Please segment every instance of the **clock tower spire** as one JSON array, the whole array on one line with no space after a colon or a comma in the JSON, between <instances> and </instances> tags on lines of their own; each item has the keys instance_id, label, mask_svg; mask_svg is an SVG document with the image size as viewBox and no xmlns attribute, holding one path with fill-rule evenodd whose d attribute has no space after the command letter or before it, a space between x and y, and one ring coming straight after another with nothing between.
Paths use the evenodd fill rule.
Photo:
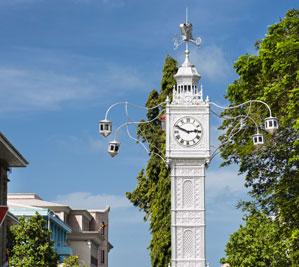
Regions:
<instances>
[{"instance_id":1,"label":"clock tower spire","mask_svg":"<svg viewBox=\"0 0 299 267\"><path fill-rule=\"evenodd\" d=\"M174 76L176 83L173 89L173 104L197 104L203 100L202 91L200 87L199 89L198 83L201 77L196 68L190 61L189 53L190 55L189 46L189 42L197 46L200 46L201 40L198 36L195 40L192 35L192 24L188 22L188 11L186 8L186 22L181 24L180 23L180 27L181 35L179 39L175 39L175 48L178 48L181 44L185 43L186 46L185 51L185 60L179 68L177 72Z\"/></svg>"}]
</instances>

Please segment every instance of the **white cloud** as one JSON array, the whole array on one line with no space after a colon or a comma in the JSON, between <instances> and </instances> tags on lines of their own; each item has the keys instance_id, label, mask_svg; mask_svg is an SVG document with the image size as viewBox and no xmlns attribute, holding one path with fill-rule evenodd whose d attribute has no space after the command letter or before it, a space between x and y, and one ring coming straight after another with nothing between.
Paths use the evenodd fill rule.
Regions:
<instances>
[{"instance_id":1,"label":"white cloud","mask_svg":"<svg viewBox=\"0 0 299 267\"><path fill-rule=\"evenodd\" d=\"M248 199L247 191L244 185L244 177L239 175L236 168L221 168L214 170L208 170L206 177L206 202L207 218L209 222L216 223L224 223L232 225L234 224L238 225L241 221L242 212L236 208L236 206L240 200Z\"/></svg>"},{"instance_id":2,"label":"white cloud","mask_svg":"<svg viewBox=\"0 0 299 267\"><path fill-rule=\"evenodd\" d=\"M105 151L106 149L107 143L103 143L103 139L97 138L94 137L88 134L80 134L76 136L74 135L62 135L56 134L58 135L52 135L52 136L48 138L48 143L49 142L51 146L53 145L57 147L59 149L70 152L70 153L79 155L93 153L101 153Z\"/></svg>"},{"instance_id":3,"label":"white cloud","mask_svg":"<svg viewBox=\"0 0 299 267\"><path fill-rule=\"evenodd\" d=\"M220 47L213 45L209 46L203 46L198 49L192 49L190 56L191 61L197 68L197 69L202 76L212 81L217 82L222 82L229 77L231 70L231 66L226 57L224 51ZM180 63L183 60L181 59Z\"/></svg>"},{"instance_id":4,"label":"white cloud","mask_svg":"<svg viewBox=\"0 0 299 267\"><path fill-rule=\"evenodd\" d=\"M229 76L230 71L231 67L226 58L225 55L224 51L220 48L216 46L208 46L203 48L195 51L197 51L194 58L195 62L194 62L198 67L200 72L209 79L212 80L218 80L222 81Z\"/></svg>"},{"instance_id":5,"label":"white cloud","mask_svg":"<svg viewBox=\"0 0 299 267\"><path fill-rule=\"evenodd\" d=\"M145 223L143 217L144 219L144 213L137 208L132 205L131 206L127 208L111 209L110 220L111 223L120 230L123 229L124 225L138 224L142 224L143 225Z\"/></svg>"},{"instance_id":6,"label":"white cloud","mask_svg":"<svg viewBox=\"0 0 299 267\"><path fill-rule=\"evenodd\" d=\"M0 108L1 112L10 111L37 110L47 110L56 109L66 102L75 101L79 101L91 99L95 92L95 88L89 85L88 82L73 76L38 70L31 70L19 68L8 68L0 67L0 92L3 97L0 100Z\"/></svg>"},{"instance_id":7,"label":"white cloud","mask_svg":"<svg viewBox=\"0 0 299 267\"><path fill-rule=\"evenodd\" d=\"M113 209L122 208L128 208L132 206L125 196L105 194L98 194L94 195L90 193L86 192L74 192L69 194L63 195L59 195L52 201L68 205L73 208L76 209L103 209L109 206Z\"/></svg>"},{"instance_id":8,"label":"white cloud","mask_svg":"<svg viewBox=\"0 0 299 267\"><path fill-rule=\"evenodd\" d=\"M109 206L111 208L110 215L110 222L114 228L119 230L123 229L124 225L139 224L144 224L143 218L144 214L138 210L138 208L134 207L125 196L120 195L106 194L92 194L88 192L74 192L67 194L63 195L59 195L52 201L54 202L68 205L73 209L98 209L102 210Z\"/></svg>"},{"instance_id":9,"label":"white cloud","mask_svg":"<svg viewBox=\"0 0 299 267\"><path fill-rule=\"evenodd\" d=\"M244 194L233 192L227 189L225 189L212 199L208 198L206 204L207 218L208 222L213 222L218 224L221 223L235 224L239 224L238 219L240 222L242 211L238 210L236 206L240 200L246 197Z\"/></svg>"},{"instance_id":10,"label":"white cloud","mask_svg":"<svg viewBox=\"0 0 299 267\"><path fill-rule=\"evenodd\" d=\"M0 94L5 97L0 98L0 112L29 111L54 110L59 109L67 104L78 104L86 102L91 103L100 102L99 99L104 96L107 97L111 95L122 95L132 90L145 90L147 87L145 81L140 73L132 67L128 66L122 66L115 63L105 62L85 57L81 57L77 58L72 55L56 55L52 53L46 53L42 56L41 51L29 53L32 59L34 66L18 67L11 66L7 67L0 63ZM81 71L88 69L88 71Z\"/></svg>"},{"instance_id":11,"label":"white cloud","mask_svg":"<svg viewBox=\"0 0 299 267\"><path fill-rule=\"evenodd\" d=\"M123 94L129 91L137 89L140 91L146 91L146 85L145 78L135 69L129 66L122 66L115 64L110 63L103 67L104 72L101 76L101 84L109 89L115 89L114 92L116 94Z\"/></svg>"},{"instance_id":12,"label":"white cloud","mask_svg":"<svg viewBox=\"0 0 299 267\"><path fill-rule=\"evenodd\" d=\"M209 222L235 223L237 218L241 218L241 211L236 209L236 205L239 200L246 198L242 177L238 177L236 171L232 170L225 170L221 169L214 171L208 171L206 178L206 185L207 215ZM59 195L52 201L68 205L75 209L103 209L109 205L111 208L111 221L114 225L135 224L144 224L142 217L145 215L137 209L127 200L125 196L108 194L93 194L86 192L75 192L63 195Z\"/></svg>"},{"instance_id":13,"label":"white cloud","mask_svg":"<svg viewBox=\"0 0 299 267\"><path fill-rule=\"evenodd\" d=\"M206 182L206 188L207 196L208 198L212 198L218 195L222 192L228 191L232 193L241 192L241 193L246 191L244 187L244 177L240 175L238 175L238 171L234 168L219 168L215 170L209 170L207 171Z\"/></svg>"}]
</instances>

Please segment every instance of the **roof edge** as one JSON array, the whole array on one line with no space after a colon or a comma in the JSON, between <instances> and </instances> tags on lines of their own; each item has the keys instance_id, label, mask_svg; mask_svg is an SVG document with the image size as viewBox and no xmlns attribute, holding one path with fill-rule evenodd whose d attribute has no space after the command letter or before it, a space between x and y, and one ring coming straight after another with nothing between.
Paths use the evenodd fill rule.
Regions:
<instances>
[{"instance_id":1,"label":"roof edge","mask_svg":"<svg viewBox=\"0 0 299 267\"><path fill-rule=\"evenodd\" d=\"M13 166L9 166L11 167L26 167L29 163L24 157L11 143L5 136L1 131L0 134L0 140L4 145L13 155L19 162L21 164Z\"/></svg>"}]
</instances>

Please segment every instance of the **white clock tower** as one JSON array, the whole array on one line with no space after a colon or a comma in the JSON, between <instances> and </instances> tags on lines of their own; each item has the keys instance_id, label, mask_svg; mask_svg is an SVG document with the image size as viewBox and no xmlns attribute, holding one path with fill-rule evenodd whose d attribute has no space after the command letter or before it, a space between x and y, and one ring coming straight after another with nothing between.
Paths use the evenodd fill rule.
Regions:
<instances>
[{"instance_id":1,"label":"white clock tower","mask_svg":"<svg viewBox=\"0 0 299 267\"><path fill-rule=\"evenodd\" d=\"M186 41L185 60L174 76L177 82L173 89L173 95L171 103L167 99L166 112L166 158L171 170L171 232L172 256L171 267L206 267L205 246L205 170L210 157L209 130L209 100L204 101L201 87L199 85L200 76L195 66L190 62L189 55L188 43L191 42L199 45L199 39L195 40L192 36L192 25L186 21L186 23L180 25L182 36L182 41Z\"/></svg>"},{"instance_id":2,"label":"white clock tower","mask_svg":"<svg viewBox=\"0 0 299 267\"><path fill-rule=\"evenodd\" d=\"M260 130L259 124L250 116L251 103L264 104L269 112L269 117L265 118L264 130L272 135L279 127L277 118L272 116L271 110L268 104L260 100L249 100L235 106L223 107L209 101L208 96L204 101L202 88L199 84L200 76L195 66L189 60L189 43L199 46L201 42L201 38L192 38L192 25L186 16L186 22L180 25L181 35L180 39L174 41L177 48L181 43L186 43L185 60L174 76L176 83L174 87L171 101L166 98L166 115L160 116L164 109L153 119L146 121L130 121L128 113L128 102L116 102L108 108L105 115L105 119L99 122L99 132L106 137L112 133L112 121L108 120L108 113L115 106L124 104L127 122L120 125L115 131L114 140L109 142L108 151L112 158L119 153L120 144L116 137L121 128L126 127L128 136L142 146L150 154L154 154L164 160L162 155L149 150L139 139L135 138L130 134L128 126L150 123L160 117L166 130L166 161L171 171L171 248L172 252L171 261L171 267L206 267L205 244L205 174L206 168L211 158L210 149L210 104L224 110L243 108L249 104L249 111L232 118L238 119L235 125L227 136L227 141L246 127L246 120L256 126L256 134L252 135L253 144L258 147L264 144L264 138ZM164 102L150 109L165 106ZM129 104L139 108L137 104ZM215 156L217 149L211 156Z\"/></svg>"}]
</instances>

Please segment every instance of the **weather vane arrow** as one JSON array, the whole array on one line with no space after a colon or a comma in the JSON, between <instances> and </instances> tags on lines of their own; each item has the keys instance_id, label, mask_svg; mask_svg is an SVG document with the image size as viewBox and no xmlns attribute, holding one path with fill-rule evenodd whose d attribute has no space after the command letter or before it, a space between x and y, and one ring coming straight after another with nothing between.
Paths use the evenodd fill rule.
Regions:
<instances>
[{"instance_id":1,"label":"weather vane arrow","mask_svg":"<svg viewBox=\"0 0 299 267\"><path fill-rule=\"evenodd\" d=\"M188 43L191 43L199 47L201 45L201 41L202 42L200 37L194 38L192 35L192 24L188 22L188 8L186 8L186 19L185 23L180 24L180 32L181 30L180 36L176 36L176 38L174 38L174 48L176 49L182 44L185 42L186 44L186 50L188 50Z\"/></svg>"}]
</instances>

